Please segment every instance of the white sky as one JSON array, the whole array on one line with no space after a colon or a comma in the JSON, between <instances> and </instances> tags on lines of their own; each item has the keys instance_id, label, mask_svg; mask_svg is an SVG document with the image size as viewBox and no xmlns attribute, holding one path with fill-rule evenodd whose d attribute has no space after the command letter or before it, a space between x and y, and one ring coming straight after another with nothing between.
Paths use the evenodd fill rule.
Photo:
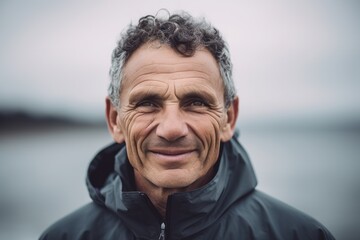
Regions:
<instances>
[{"instance_id":1,"label":"white sky","mask_svg":"<svg viewBox=\"0 0 360 240\"><path fill-rule=\"evenodd\" d=\"M111 52L121 31L132 21L136 22L139 17L149 14L155 14L159 8L166 8L170 10L185 10L196 16L207 18L214 26L218 28L229 43L234 65L234 76L241 101L240 117L243 121L264 120L274 118L294 119L301 118L307 119L352 118L360 116L360 10L360 2L347 0L289 1L248 1L170 0L142 1L138 0L126 1L88 1L2 0L0 4L0 109L19 109L48 114L62 114L79 118L100 119L103 115Z\"/></svg>"}]
</instances>

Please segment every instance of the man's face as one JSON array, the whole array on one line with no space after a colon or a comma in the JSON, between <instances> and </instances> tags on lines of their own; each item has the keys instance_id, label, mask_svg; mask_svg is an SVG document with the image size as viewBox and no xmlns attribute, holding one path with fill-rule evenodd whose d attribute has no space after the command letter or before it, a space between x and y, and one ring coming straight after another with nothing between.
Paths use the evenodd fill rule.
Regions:
<instances>
[{"instance_id":1,"label":"man's face","mask_svg":"<svg viewBox=\"0 0 360 240\"><path fill-rule=\"evenodd\" d=\"M191 57L181 56L168 46L155 43L144 45L135 51L124 67L124 76L120 98L121 105L116 118L116 126L119 130L118 134L122 136L126 143L128 158L136 173L157 187L168 188L182 188L191 186L204 179L215 164L219 154L220 142L229 140L232 135L229 124L228 111L224 105L224 89L218 65L211 53L204 49L196 51L195 55Z\"/></svg>"}]
</instances>

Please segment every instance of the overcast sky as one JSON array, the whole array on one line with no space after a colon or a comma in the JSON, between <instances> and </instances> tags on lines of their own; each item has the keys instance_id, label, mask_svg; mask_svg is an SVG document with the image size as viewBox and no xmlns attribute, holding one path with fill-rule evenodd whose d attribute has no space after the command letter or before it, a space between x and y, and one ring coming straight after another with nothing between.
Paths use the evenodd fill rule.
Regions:
<instances>
[{"instance_id":1,"label":"overcast sky","mask_svg":"<svg viewBox=\"0 0 360 240\"><path fill-rule=\"evenodd\" d=\"M111 52L121 32L131 21L136 22L139 17L149 14L155 14L159 8L167 8L172 12L178 10L185 10L199 17L204 17L219 29L229 44L234 66L234 76L241 102L240 109L240 119L247 121L275 118L294 119L336 119L360 117L360 2L347 0L257 1L211 1L207 0L187 1L164 0L148 1L133 0L129 1L79 1L1 0L0 5L0 110L15 109L47 114L57 114L88 119L99 119L103 117Z\"/></svg>"}]
</instances>

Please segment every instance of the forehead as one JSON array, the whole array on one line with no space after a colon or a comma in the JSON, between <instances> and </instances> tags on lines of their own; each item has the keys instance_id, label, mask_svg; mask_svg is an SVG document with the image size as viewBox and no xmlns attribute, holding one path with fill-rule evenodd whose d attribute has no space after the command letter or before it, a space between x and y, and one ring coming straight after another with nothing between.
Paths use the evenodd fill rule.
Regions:
<instances>
[{"instance_id":1,"label":"forehead","mask_svg":"<svg viewBox=\"0 0 360 240\"><path fill-rule=\"evenodd\" d=\"M197 50L193 56L189 57L183 56L170 47L156 42L144 44L133 53L126 63L123 70L123 84L127 85L130 84L134 84L138 81L142 82L147 79L156 80L156 76L162 79L171 80L199 78L208 81L209 84L222 88L222 80L220 74L219 66L216 60L208 50L204 48Z\"/></svg>"}]
</instances>

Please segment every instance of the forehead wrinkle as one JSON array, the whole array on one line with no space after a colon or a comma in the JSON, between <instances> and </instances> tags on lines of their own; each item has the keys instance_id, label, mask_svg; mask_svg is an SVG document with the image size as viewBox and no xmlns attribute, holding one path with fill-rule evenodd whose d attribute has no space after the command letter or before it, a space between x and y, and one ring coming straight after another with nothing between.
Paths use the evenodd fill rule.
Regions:
<instances>
[{"instance_id":1,"label":"forehead wrinkle","mask_svg":"<svg viewBox=\"0 0 360 240\"><path fill-rule=\"evenodd\" d=\"M182 98L187 95L190 94L190 95L194 93L194 94L198 94L203 95L207 98L211 97L211 100L216 101L218 101L219 100L215 89L205 84L197 83L198 84L193 84L189 85L181 84L179 85L184 85L178 88L175 88L175 94L178 98Z\"/></svg>"},{"instance_id":2,"label":"forehead wrinkle","mask_svg":"<svg viewBox=\"0 0 360 240\"><path fill-rule=\"evenodd\" d=\"M216 95L216 92L220 87L223 91L224 86L221 78L213 79L206 79L194 77L195 78L188 78L185 80L191 80L191 84L190 84L186 81L182 81L182 79L178 79L175 84L180 87L187 88L200 89L206 89ZM205 79L205 83L204 81Z\"/></svg>"},{"instance_id":3,"label":"forehead wrinkle","mask_svg":"<svg viewBox=\"0 0 360 240\"><path fill-rule=\"evenodd\" d=\"M198 81L196 80L202 81L204 80L208 82L212 82L216 87L218 84L216 79L209 79L212 77L207 74L201 71L194 71L191 70L187 71L168 74L160 74L156 73L152 74L144 74L133 80L130 82L129 78L123 85L130 84L131 88L130 93L135 89L139 87L152 87L159 88L160 91L163 87L169 89L163 91L169 91L170 87L169 85L177 85L173 87L173 89L180 85L184 84L195 83ZM203 74L201 76L194 76L194 72ZM211 88L205 84L200 84L202 87ZM188 72L190 74L185 74ZM222 85L220 83L220 88ZM131 82L133 82L132 86Z\"/></svg>"},{"instance_id":4,"label":"forehead wrinkle","mask_svg":"<svg viewBox=\"0 0 360 240\"><path fill-rule=\"evenodd\" d=\"M130 68L131 69L125 68L124 71L124 79L136 79L140 78L145 75L149 75L153 74L155 75L160 74L158 75L165 74L178 74L190 72L197 73L205 76L210 78L214 74L215 77L220 76L220 72L218 68L214 72L214 69L210 69L204 64L197 63L193 62L181 62L179 63L154 63L144 64L139 67L134 69Z\"/></svg>"},{"instance_id":5,"label":"forehead wrinkle","mask_svg":"<svg viewBox=\"0 0 360 240\"><path fill-rule=\"evenodd\" d=\"M136 83L134 86L133 85L129 93L129 95L136 94L144 92L144 93L148 94L151 92L158 93L156 94L163 92L167 92L168 87L167 84L162 81L156 80L150 80L146 81L147 80ZM152 89L159 89L154 91ZM144 89L145 87L145 91L141 91ZM147 83L145 85L144 81L145 82Z\"/></svg>"},{"instance_id":6,"label":"forehead wrinkle","mask_svg":"<svg viewBox=\"0 0 360 240\"><path fill-rule=\"evenodd\" d=\"M156 87L160 87L164 86L164 87L168 84L160 80L154 79L147 79L149 80L144 79L144 80L138 82L133 85L132 88L133 89L140 87L150 87L154 86ZM138 86L140 85L145 85L143 86ZM161 86L158 85L160 84Z\"/></svg>"}]
</instances>

